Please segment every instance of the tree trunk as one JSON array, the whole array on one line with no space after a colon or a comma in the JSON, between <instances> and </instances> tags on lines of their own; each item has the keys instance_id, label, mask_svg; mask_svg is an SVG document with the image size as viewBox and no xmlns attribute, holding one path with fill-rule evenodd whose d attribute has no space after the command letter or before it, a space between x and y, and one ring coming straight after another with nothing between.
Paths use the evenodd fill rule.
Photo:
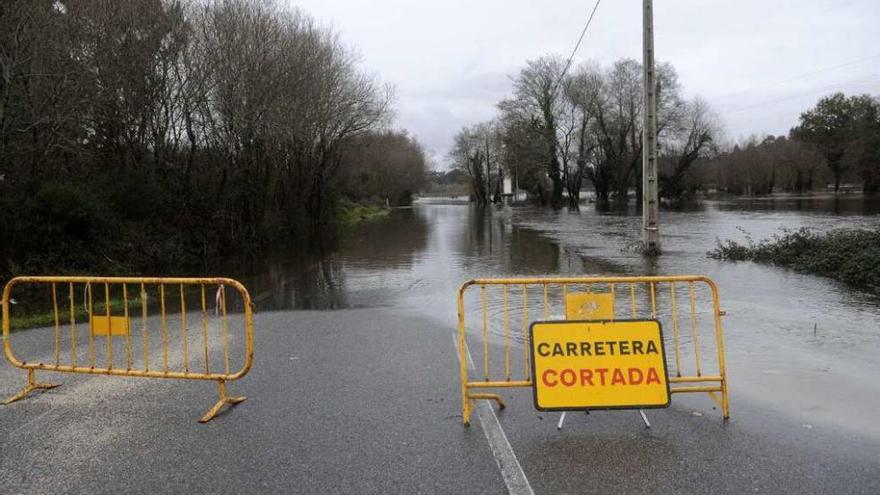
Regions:
<instances>
[{"instance_id":1,"label":"tree trunk","mask_svg":"<svg viewBox=\"0 0 880 495\"><path fill-rule=\"evenodd\" d=\"M577 185L573 185L568 189L569 199L569 209L573 211L579 210L579 197L580 187Z\"/></svg>"},{"instance_id":2,"label":"tree trunk","mask_svg":"<svg viewBox=\"0 0 880 495\"><path fill-rule=\"evenodd\" d=\"M564 185L562 180L557 170L556 176L551 176L552 183L553 187L551 195L551 206L555 209L561 209L563 202L563 191Z\"/></svg>"}]
</instances>

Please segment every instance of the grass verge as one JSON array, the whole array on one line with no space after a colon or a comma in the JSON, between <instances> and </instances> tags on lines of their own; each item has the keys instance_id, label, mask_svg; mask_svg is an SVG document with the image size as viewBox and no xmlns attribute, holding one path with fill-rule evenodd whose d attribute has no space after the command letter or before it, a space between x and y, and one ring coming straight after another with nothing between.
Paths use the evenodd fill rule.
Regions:
<instances>
[{"instance_id":1,"label":"grass verge","mask_svg":"<svg viewBox=\"0 0 880 495\"><path fill-rule=\"evenodd\" d=\"M13 332L35 328L55 326L55 311L51 309L33 311L23 315L15 315L16 305L11 305L10 331ZM66 305L58 309L58 323L61 328L70 327L70 307ZM88 325L88 313L86 308L78 305L75 309L75 321L78 326L83 324ZM112 316L123 316L123 300L110 299L110 312ZM129 300L129 317L133 319L140 316L140 303L138 299ZM93 303L93 313L97 316L104 316L106 312L104 301Z\"/></svg>"},{"instance_id":2,"label":"grass verge","mask_svg":"<svg viewBox=\"0 0 880 495\"><path fill-rule=\"evenodd\" d=\"M350 227L362 221L366 221L379 218L386 217L390 212L389 208L380 206L364 205L347 201L342 201L338 208L337 217L340 226L345 227Z\"/></svg>"}]
</instances>

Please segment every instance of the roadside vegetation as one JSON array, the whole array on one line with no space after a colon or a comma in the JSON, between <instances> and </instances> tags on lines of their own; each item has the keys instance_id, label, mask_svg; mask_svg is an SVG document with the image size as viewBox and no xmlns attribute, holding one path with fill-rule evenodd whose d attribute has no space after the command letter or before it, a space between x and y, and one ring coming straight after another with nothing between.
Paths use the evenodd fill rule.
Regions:
<instances>
[{"instance_id":1,"label":"roadside vegetation","mask_svg":"<svg viewBox=\"0 0 880 495\"><path fill-rule=\"evenodd\" d=\"M859 288L880 291L880 231L864 229L837 229L822 233L806 228L795 230L783 230L771 238L756 242L747 234L745 243L739 243L729 240L723 242L719 240L717 248L707 254L714 259L734 261L751 261L785 267L801 272L830 277Z\"/></svg>"},{"instance_id":2,"label":"roadside vegetation","mask_svg":"<svg viewBox=\"0 0 880 495\"><path fill-rule=\"evenodd\" d=\"M18 304L12 305L10 320L10 328L13 332L27 329L52 326L56 323L54 311L32 302L39 299L32 294L24 294L30 304L25 304L26 309L22 311L17 310ZM84 304L75 306L74 311L74 321L88 325L89 319L88 307ZM115 315L122 315L125 303L120 299L111 299L109 304L111 313ZM70 316L69 307L63 307L58 314L59 319L58 324L63 328L70 325ZM127 302L129 314L132 318L137 316L141 306L140 299L133 298ZM100 316L107 310L104 301L95 301L92 309L95 314Z\"/></svg>"},{"instance_id":3,"label":"roadside vegetation","mask_svg":"<svg viewBox=\"0 0 880 495\"><path fill-rule=\"evenodd\" d=\"M408 203L427 175L427 160L419 143L405 132L393 130L393 89L360 66L356 53L334 31L315 22L307 13L272 0L154 0L136 1L86 0L3 3L0 7L0 269L0 280L18 273L155 273L287 240L309 245L313 239L333 236L350 204L383 206Z\"/></svg>"},{"instance_id":4,"label":"roadside vegetation","mask_svg":"<svg viewBox=\"0 0 880 495\"><path fill-rule=\"evenodd\" d=\"M385 217L389 214L389 208L377 205L366 205L357 203L353 203L347 200L339 201L337 214L338 222L342 227L350 227L364 221Z\"/></svg>"}]
</instances>

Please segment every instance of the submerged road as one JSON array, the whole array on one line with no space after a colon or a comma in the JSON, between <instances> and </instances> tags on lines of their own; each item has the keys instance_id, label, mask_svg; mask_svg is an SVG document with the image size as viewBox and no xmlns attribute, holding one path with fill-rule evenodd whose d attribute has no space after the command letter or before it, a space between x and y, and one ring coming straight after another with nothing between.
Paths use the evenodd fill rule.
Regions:
<instances>
[{"instance_id":1,"label":"submerged road","mask_svg":"<svg viewBox=\"0 0 880 495\"><path fill-rule=\"evenodd\" d=\"M559 414L535 411L528 390L506 392L508 408L496 414L486 403L478 408L471 428L461 426L457 356L451 336L454 329L405 311L378 308L324 312L269 312L256 315L255 364L249 375L229 386L231 395L248 395L248 400L205 426L195 421L216 399L216 388L210 383L38 373L39 380L63 383L61 387L0 408L0 493L739 493L880 493L880 446L875 435L860 436L806 425L748 403L737 395L736 375L731 375L732 420L724 423L708 398L675 396L671 408L647 412L653 428L645 429L636 411L569 413L563 431L555 429ZM25 374L4 362L0 367L0 395L6 397L21 389ZM51 343L23 337L21 345L51 356Z\"/></svg>"}]
</instances>

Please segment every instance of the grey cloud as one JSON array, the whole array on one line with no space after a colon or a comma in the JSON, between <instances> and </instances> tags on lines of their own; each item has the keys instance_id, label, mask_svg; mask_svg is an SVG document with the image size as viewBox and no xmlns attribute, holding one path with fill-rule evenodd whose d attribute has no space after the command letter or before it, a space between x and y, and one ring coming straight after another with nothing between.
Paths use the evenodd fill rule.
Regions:
<instances>
[{"instance_id":1,"label":"grey cloud","mask_svg":"<svg viewBox=\"0 0 880 495\"><path fill-rule=\"evenodd\" d=\"M761 133L783 134L796 123L799 113L821 96L834 91L880 93L880 57L866 58L879 54L877 28L880 23L880 3L876 0L658 0L655 8L658 59L674 63L687 93L705 96L721 114L731 138ZM510 91L510 77L524 61L550 52L567 56L593 4L592 0L531 1L527 0L434 1L388 0L304 0L293 3L338 30L345 41L358 47L366 67L397 87L399 123L435 151L437 159L442 162L459 127L493 117L496 103ZM576 59L608 64L621 57L641 58L641 1L604 0ZM812 75L808 73L860 59L866 59L842 69Z\"/></svg>"}]
</instances>

